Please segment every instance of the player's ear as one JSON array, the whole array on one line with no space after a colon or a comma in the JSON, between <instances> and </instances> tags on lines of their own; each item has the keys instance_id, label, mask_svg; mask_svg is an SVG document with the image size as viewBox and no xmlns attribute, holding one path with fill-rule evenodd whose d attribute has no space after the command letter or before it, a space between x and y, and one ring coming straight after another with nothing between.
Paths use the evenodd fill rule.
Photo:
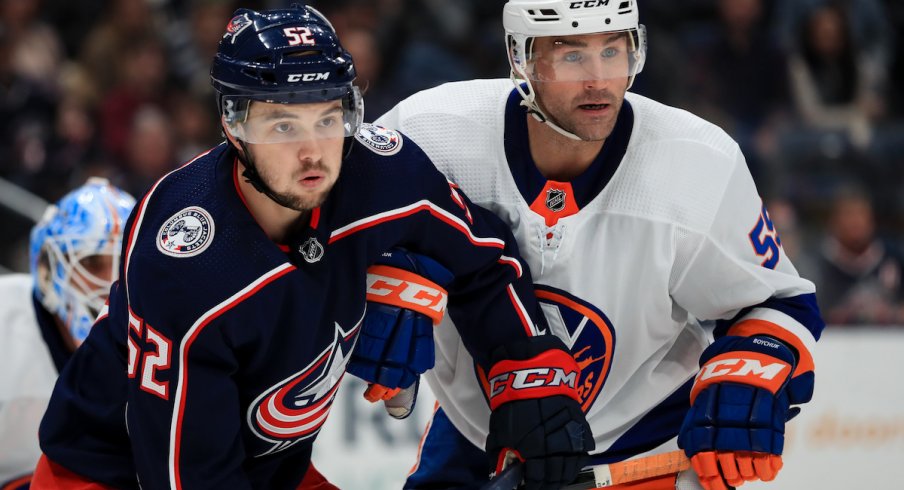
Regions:
<instances>
[{"instance_id":1,"label":"player's ear","mask_svg":"<svg viewBox=\"0 0 904 490\"><path fill-rule=\"evenodd\" d=\"M221 127L224 134L227 139L230 143L238 152L242 153L243 151L242 147L234 136L229 130L227 125L225 116L221 116Z\"/></svg>"}]
</instances>

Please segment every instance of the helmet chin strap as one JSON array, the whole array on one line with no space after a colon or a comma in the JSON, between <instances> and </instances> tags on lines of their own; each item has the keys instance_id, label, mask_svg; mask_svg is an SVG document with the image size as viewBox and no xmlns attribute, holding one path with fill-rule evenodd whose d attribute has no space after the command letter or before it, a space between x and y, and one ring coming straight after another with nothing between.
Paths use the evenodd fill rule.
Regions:
<instances>
[{"instance_id":1,"label":"helmet chin strap","mask_svg":"<svg viewBox=\"0 0 904 490\"><path fill-rule=\"evenodd\" d=\"M558 125L545 115L536 102L535 97L535 93L529 80L526 77L524 80L528 88L527 92L522 88L514 71L512 71L510 77L522 98L520 105L527 109L527 113L533 117L537 121L545 124L558 133L570 139L577 141L583 141L583 139L573 133L566 130Z\"/></svg>"},{"instance_id":2,"label":"helmet chin strap","mask_svg":"<svg viewBox=\"0 0 904 490\"><path fill-rule=\"evenodd\" d=\"M238 153L238 158L243 164L245 168L242 174L243 178L254 187L254 189L263 194L279 205L290 209L294 209L286 199L276 194L262 179L254 163L246 144L243 140L236 138L243 151Z\"/></svg>"}]
</instances>

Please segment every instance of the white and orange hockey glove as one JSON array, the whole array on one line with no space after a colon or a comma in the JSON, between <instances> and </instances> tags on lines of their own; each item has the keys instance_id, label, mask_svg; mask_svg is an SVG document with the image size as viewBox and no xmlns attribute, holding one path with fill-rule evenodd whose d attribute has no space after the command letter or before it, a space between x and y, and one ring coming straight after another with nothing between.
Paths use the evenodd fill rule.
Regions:
<instances>
[{"instance_id":1,"label":"white and orange hockey glove","mask_svg":"<svg viewBox=\"0 0 904 490\"><path fill-rule=\"evenodd\" d=\"M803 375L792 378L797 362L795 352L780 340L766 336L739 337L727 336L717 340L703 352L700 362L701 367L691 392L691 407L679 431L678 444L690 459L703 487L707 490L726 490L754 480L772 481L782 467L785 424L801 410L789 405L809 401L813 390L812 369Z\"/></svg>"}]
</instances>

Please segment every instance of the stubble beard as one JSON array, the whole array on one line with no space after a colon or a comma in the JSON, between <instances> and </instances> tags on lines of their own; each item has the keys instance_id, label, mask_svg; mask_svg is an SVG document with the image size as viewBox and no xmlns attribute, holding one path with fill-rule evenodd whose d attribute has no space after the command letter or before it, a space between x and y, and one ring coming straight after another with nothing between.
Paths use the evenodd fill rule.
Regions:
<instances>
[{"instance_id":1,"label":"stubble beard","mask_svg":"<svg viewBox=\"0 0 904 490\"><path fill-rule=\"evenodd\" d=\"M609 91L585 91L583 95L575 100L569 101L567 106L561 105L551 108L540 102L549 120L563 129L577 136L583 141L589 142L606 140L614 128L615 123L624 99L617 99ZM568 109L584 102L584 100L593 101L601 99L607 101L613 110L603 119L582 123L577 123L577 117Z\"/></svg>"},{"instance_id":2,"label":"stubble beard","mask_svg":"<svg viewBox=\"0 0 904 490\"><path fill-rule=\"evenodd\" d=\"M333 186L332 184L328 187L316 193L277 192L268 182L269 179L267 175L261 175L261 179L265 182L271 193L271 198L281 206L301 212L306 212L321 206L326 199ZM293 183L298 181L302 173L311 170L322 170L325 174L325 179L330 178L330 173L321 162L307 164L302 168L292 174L291 181Z\"/></svg>"}]
</instances>

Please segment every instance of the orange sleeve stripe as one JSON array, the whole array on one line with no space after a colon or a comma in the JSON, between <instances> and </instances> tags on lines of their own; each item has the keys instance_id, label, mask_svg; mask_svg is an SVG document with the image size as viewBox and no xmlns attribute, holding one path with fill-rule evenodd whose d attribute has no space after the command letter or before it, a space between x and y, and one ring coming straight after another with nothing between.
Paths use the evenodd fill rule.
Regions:
<instances>
[{"instance_id":1,"label":"orange sleeve stripe","mask_svg":"<svg viewBox=\"0 0 904 490\"><path fill-rule=\"evenodd\" d=\"M788 378L791 365L777 358L759 352L741 351L731 351L715 356L704 364L697 376L690 395L691 403L695 401L698 394L712 384L723 382L736 382L758 387L775 394Z\"/></svg>"},{"instance_id":2,"label":"orange sleeve stripe","mask_svg":"<svg viewBox=\"0 0 904 490\"><path fill-rule=\"evenodd\" d=\"M382 265L373 265L368 270L367 290L366 297L368 301L395 306L417 312L431 318L435 326L441 321L445 313L448 295L445 289L437 284L417 274L398 268Z\"/></svg>"},{"instance_id":3,"label":"orange sleeve stripe","mask_svg":"<svg viewBox=\"0 0 904 490\"><path fill-rule=\"evenodd\" d=\"M814 371L815 366L812 355L800 339L785 329L774 323L759 319L750 319L739 322L728 329L727 335L740 336L747 337L757 335L768 335L784 342L792 346L797 350L799 358L797 365L793 374L794 377L804 373Z\"/></svg>"}]
</instances>

